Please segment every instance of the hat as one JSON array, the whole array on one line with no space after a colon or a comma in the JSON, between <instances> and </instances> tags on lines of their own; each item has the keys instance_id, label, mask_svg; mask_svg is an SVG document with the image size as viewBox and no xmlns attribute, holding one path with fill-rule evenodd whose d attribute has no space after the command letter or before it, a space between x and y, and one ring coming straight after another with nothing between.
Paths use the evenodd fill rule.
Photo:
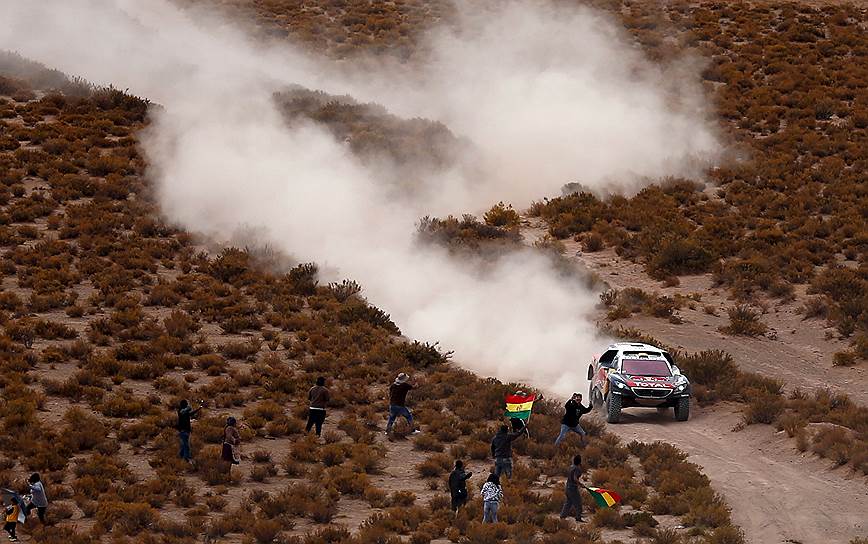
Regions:
<instances>
[{"instance_id":1,"label":"hat","mask_svg":"<svg viewBox=\"0 0 868 544\"><path fill-rule=\"evenodd\" d=\"M402 384L408 381L409 380L409 376L407 374L402 372L401 374L400 372L396 378L395 383Z\"/></svg>"}]
</instances>

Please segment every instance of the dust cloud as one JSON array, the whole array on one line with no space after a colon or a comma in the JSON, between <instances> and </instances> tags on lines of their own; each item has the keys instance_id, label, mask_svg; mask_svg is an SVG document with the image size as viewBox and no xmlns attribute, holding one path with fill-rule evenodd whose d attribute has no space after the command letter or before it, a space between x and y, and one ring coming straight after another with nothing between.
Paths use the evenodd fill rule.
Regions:
<instances>
[{"instance_id":1,"label":"dust cloud","mask_svg":"<svg viewBox=\"0 0 868 544\"><path fill-rule=\"evenodd\" d=\"M363 285L367 299L388 312L406 335L454 350L456 363L481 374L525 382L562 395L588 387L583 370L602 342L592 321L597 296L578 282L557 273L547 258L529 249L508 254L484 265L453 258L442 249L416 243L415 226L421 215L477 211L503 199L520 206L555 192L566 182L579 181L599 189L632 183L644 176L689 175L688 163L715 158L719 146L690 84L673 82L668 72L650 65L605 17L587 9L562 10L524 2L505 2L483 10L463 8L457 25L430 33L428 58L413 67L366 63L363 78L354 65L326 60L285 44L258 44L237 27L206 12L191 13L163 0L7 0L0 8L0 46L98 84L111 84L159 103L141 142L164 215L173 223L224 241L241 229L255 229L267 244L304 259L318 262ZM427 175L425 185L438 189L397 199L380 183L384 172L360 161L325 129L311 123L285 124L272 95L293 84L378 102L400 115L436 118L473 144L474 175L456 169Z\"/></svg>"}]
</instances>

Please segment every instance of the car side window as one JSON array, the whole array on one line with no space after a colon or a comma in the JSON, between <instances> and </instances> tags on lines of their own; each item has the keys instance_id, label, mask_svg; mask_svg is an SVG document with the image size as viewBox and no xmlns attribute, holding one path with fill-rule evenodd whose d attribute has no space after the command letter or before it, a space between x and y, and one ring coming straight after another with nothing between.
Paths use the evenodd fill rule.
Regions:
<instances>
[{"instance_id":1,"label":"car side window","mask_svg":"<svg viewBox=\"0 0 868 544\"><path fill-rule=\"evenodd\" d=\"M615 364L614 363L615 356L618 354L617 350L609 350L600 356L599 363L600 366L606 368L614 368Z\"/></svg>"}]
</instances>

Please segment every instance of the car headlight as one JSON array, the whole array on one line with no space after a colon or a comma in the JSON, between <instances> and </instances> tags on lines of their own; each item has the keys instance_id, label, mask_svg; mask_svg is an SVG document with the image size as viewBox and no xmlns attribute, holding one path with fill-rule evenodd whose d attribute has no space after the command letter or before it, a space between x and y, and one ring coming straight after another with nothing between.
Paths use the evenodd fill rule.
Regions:
<instances>
[{"instance_id":1,"label":"car headlight","mask_svg":"<svg viewBox=\"0 0 868 544\"><path fill-rule=\"evenodd\" d=\"M679 384L678 384L675 389L676 392L680 392L686 389L686 388L688 384L687 382L683 382Z\"/></svg>"},{"instance_id":2,"label":"car headlight","mask_svg":"<svg viewBox=\"0 0 868 544\"><path fill-rule=\"evenodd\" d=\"M626 389L627 387L625 384L619 381L614 381L615 385L620 389Z\"/></svg>"}]
</instances>

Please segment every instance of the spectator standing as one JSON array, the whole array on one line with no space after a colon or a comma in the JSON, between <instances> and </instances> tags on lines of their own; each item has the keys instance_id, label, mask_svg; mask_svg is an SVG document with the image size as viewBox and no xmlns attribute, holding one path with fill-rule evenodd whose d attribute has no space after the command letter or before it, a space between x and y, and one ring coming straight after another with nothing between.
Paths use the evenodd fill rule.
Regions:
<instances>
[{"instance_id":1,"label":"spectator standing","mask_svg":"<svg viewBox=\"0 0 868 544\"><path fill-rule=\"evenodd\" d=\"M329 390L325 387L326 379L321 376L317 378L316 383L309 391L308 395L309 405L308 418L306 426L306 432L310 432L311 428L315 426L316 431L316 436L321 436L322 426L326 417L326 407L329 400Z\"/></svg>"},{"instance_id":2,"label":"spectator standing","mask_svg":"<svg viewBox=\"0 0 868 544\"><path fill-rule=\"evenodd\" d=\"M178 417L177 427L180 446L179 453L179 457L192 464L192 457L190 445L191 425L191 418L196 416L202 408L201 403L198 409L193 410L186 399L185 399L180 401L179 407L177 411Z\"/></svg>"},{"instance_id":3,"label":"spectator standing","mask_svg":"<svg viewBox=\"0 0 868 544\"><path fill-rule=\"evenodd\" d=\"M9 534L8 539L13 542L17 542L16 530L19 519L20 508L14 497L10 497L7 502L5 509L5 519L4 530Z\"/></svg>"},{"instance_id":4,"label":"spectator standing","mask_svg":"<svg viewBox=\"0 0 868 544\"><path fill-rule=\"evenodd\" d=\"M457 513L458 509L466 503L468 498L468 492L466 486L466 481L472 476L472 472L465 472L463 463L460 459L455 461L454 469L450 474L448 482L451 498L451 507L453 512Z\"/></svg>"},{"instance_id":5,"label":"spectator standing","mask_svg":"<svg viewBox=\"0 0 868 544\"><path fill-rule=\"evenodd\" d=\"M389 415L386 427L385 434L391 433L394 422L400 415L405 418L414 434L420 432L414 426L414 422L412 414L406 406L406 401L407 393L415 387L409 382L410 378L406 373L399 373L394 382L390 385L389 392Z\"/></svg>"},{"instance_id":6,"label":"spectator standing","mask_svg":"<svg viewBox=\"0 0 868 544\"><path fill-rule=\"evenodd\" d=\"M38 473L34 473L28 478L28 483L31 505L31 509L35 507L37 511L38 518L42 524L46 524L46 514L48 503L44 485Z\"/></svg>"},{"instance_id":7,"label":"spectator standing","mask_svg":"<svg viewBox=\"0 0 868 544\"><path fill-rule=\"evenodd\" d=\"M503 498L503 494L498 474L490 474L486 482L482 487L481 491L483 498L483 523L497 523L497 513L499 505Z\"/></svg>"},{"instance_id":8,"label":"spectator standing","mask_svg":"<svg viewBox=\"0 0 868 544\"><path fill-rule=\"evenodd\" d=\"M239 450L240 440L240 434L237 428L237 422L235 418L231 416L227 418L224 430L223 444L221 457L228 465L227 472L231 472L231 466L240 464L240 454Z\"/></svg>"},{"instance_id":9,"label":"spectator standing","mask_svg":"<svg viewBox=\"0 0 868 544\"><path fill-rule=\"evenodd\" d=\"M580 489L581 484L580 479L583 473L583 469L581 465L581 455L576 455L573 460L573 464L569 470L565 486L566 498L560 514L560 518L564 519L569 515L571 510L575 509L575 517L577 522L583 522L582 515L582 503Z\"/></svg>"},{"instance_id":10,"label":"spectator standing","mask_svg":"<svg viewBox=\"0 0 868 544\"><path fill-rule=\"evenodd\" d=\"M492 456L494 459L494 474L498 476L504 474L511 479L513 466L512 459L512 442L521 437L529 434L526 425L519 432L509 432L509 428L505 425L502 425L497 434L493 437L490 448Z\"/></svg>"},{"instance_id":11,"label":"spectator standing","mask_svg":"<svg viewBox=\"0 0 868 544\"><path fill-rule=\"evenodd\" d=\"M587 434L580 424L580 417L585 414L591 411L591 406L585 407L581 404L583 396L579 393L573 393L572 397L565 403L565 412L562 419L560 432L555 441L555 445L559 445L570 431L574 432L580 435L582 445L584 446Z\"/></svg>"}]
</instances>

